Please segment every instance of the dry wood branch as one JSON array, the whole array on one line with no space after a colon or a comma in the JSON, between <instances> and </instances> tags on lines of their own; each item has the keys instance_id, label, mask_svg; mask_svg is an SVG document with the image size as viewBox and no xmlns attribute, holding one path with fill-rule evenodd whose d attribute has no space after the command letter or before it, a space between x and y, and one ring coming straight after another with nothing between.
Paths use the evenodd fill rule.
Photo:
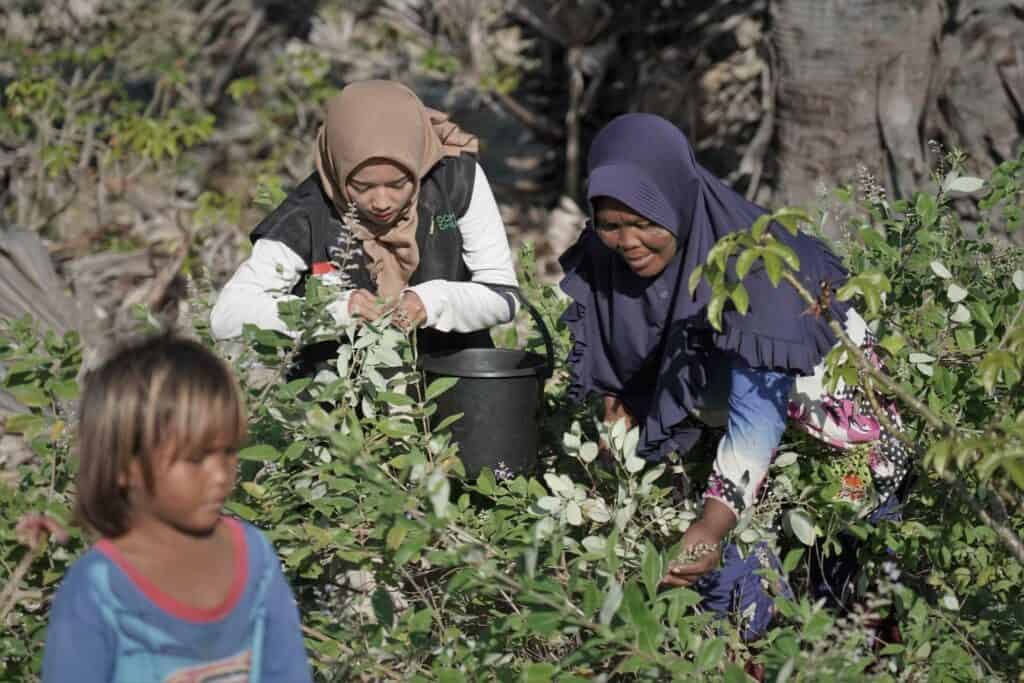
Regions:
<instances>
[{"instance_id":1,"label":"dry wood branch","mask_svg":"<svg viewBox=\"0 0 1024 683\"><path fill-rule=\"evenodd\" d=\"M265 22L265 9L261 7L251 15L228 60L221 68L214 79L204 100L205 107L212 109L216 107L223 97L228 81L234 73L240 61Z\"/></svg>"},{"instance_id":2,"label":"dry wood branch","mask_svg":"<svg viewBox=\"0 0 1024 683\"><path fill-rule=\"evenodd\" d=\"M561 125L546 117L530 110L509 95L499 92L494 92L486 95L495 100L514 117L533 131L540 137L551 142L562 142L565 138L565 130Z\"/></svg>"},{"instance_id":3,"label":"dry wood branch","mask_svg":"<svg viewBox=\"0 0 1024 683\"><path fill-rule=\"evenodd\" d=\"M29 550L21 559L0 594L0 623L4 623L8 614L18 602L20 597L19 587L24 579L34 561L40 553L43 546Z\"/></svg>"}]
</instances>

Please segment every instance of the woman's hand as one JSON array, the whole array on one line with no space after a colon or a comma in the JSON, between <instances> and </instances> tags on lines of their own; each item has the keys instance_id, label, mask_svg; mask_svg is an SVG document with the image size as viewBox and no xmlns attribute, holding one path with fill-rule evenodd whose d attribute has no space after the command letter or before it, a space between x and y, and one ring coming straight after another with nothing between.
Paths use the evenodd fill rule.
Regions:
<instances>
[{"instance_id":1,"label":"woman's hand","mask_svg":"<svg viewBox=\"0 0 1024 683\"><path fill-rule=\"evenodd\" d=\"M704 574L717 569L721 560L721 542L731 529L735 526L736 518L731 509L716 499L708 498L705 502L704 515L688 528L683 537L682 552L684 557L670 563L663 583L673 587L688 587L697 582ZM687 554L695 557L685 558Z\"/></svg>"},{"instance_id":2,"label":"woman's hand","mask_svg":"<svg viewBox=\"0 0 1024 683\"><path fill-rule=\"evenodd\" d=\"M365 289L359 289L354 291L350 294L348 307L350 315L361 318L368 321L375 321L385 313L387 309L386 303L379 300L376 295Z\"/></svg>"},{"instance_id":3,"label":"woman's hand","mask_svg":"<svg viewBox=\"0 0 1024 683\"><path fill-rule=\"evenodd\" d=\"M425 307L420 298L415 292L408 290L402 294L400 301L393 314L392 320L395 325L407 333L423 324L426 320L426 312Z\"/></svg>"}]
</instances>

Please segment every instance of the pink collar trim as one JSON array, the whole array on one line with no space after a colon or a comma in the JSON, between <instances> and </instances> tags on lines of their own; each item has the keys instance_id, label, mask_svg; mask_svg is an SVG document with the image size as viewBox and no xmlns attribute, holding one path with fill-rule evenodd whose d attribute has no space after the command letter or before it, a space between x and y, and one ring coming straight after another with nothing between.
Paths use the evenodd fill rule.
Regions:
<instances>
[{"instance_id":1,"label":"pink collar trim","mask_svg":"<svg viewBox=\"0 0 1024 683\"><path fill-rule=\"evenodd\" d=\"M219 605L211 608L200 608L189 605L169 595L160 589L131 564L126 559L109 539L102 539L96 543L96 549L118 566L144 595L161 609L179 619L199 623L219 621L229 615L243 596L248 576L248 555L244 529L237 519L223 516L222 521L227 524L230 531L234 555L234 579L225 600Z\"/></svg>"}]
</instances>

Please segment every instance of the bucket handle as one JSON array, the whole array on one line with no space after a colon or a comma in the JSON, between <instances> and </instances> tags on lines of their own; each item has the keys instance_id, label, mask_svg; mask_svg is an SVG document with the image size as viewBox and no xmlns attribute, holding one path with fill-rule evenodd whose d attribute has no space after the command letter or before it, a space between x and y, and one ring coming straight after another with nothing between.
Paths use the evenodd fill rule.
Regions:
<instances>
[{"instance_id":1,"label":"bucket handle","mask_svg":"<svg viewBox=\"0 0 1024 683\"><path fill-rule=\"evenodd\" d=\"M485 286L499 293L508 293L514 295L528 312L532 318L543 339L546 351L546 364L542 376L546 379L552 376L554 368L554 347L551 335L540 313L528 300L522 293L519 287L507 285L486 284Z\"/></svg>"}]
</instances>

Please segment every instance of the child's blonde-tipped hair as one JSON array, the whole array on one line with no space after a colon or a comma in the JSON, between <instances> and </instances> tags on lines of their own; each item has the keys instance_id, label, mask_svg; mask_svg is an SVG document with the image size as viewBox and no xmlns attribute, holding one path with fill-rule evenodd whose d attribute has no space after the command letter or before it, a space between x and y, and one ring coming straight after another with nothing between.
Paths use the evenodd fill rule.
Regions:
<instances>
[{"instance_id":1,"label":"child's blonde-tipped hair","mask_svg":"<svg viewBox=\"0 0 1024 683\"><path fill-rule=\"evenodd\" d=\"M105 537L118 537L128 530L130 509L128 495L123 484L133 458L138 458L148 491L154 490L154 453L171 447L173 457L192 456L216 449L237 449L245 439L247 426L244 406L235 378L227 366L211 352L194 341L162 335L126 345L86 377L80 408L76 514L81 521Z\"/></svg>"}]
</instances>

